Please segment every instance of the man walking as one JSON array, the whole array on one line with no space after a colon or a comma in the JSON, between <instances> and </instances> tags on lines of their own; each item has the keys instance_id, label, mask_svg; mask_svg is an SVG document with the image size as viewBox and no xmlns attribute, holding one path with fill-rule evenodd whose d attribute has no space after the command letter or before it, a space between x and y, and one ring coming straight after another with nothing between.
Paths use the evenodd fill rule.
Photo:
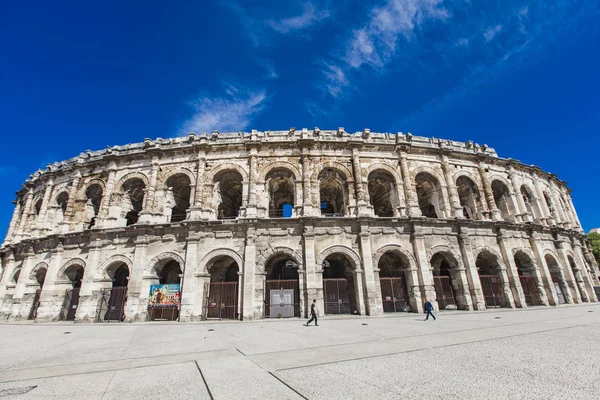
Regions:
<instances>
[{"instance_id":1,"label":"man walking","mask_svg":"<svg viewBox=\"0 0 600 400\"><path fill-rule=\"evenodd\" d=\"M306 324L307 327L314 319L315 323L315 326L318 326L317 319L317 315L316 300L313 300L313 302L311 305L311 318Z\"/></svg>"},{"instance_id":2,"label":"man walking","mask_svg":"<svg viewBox=\"0 0 600 400\"><path fill-rule=\"evenodd\" d=\"M436 320L436 318L432 311L433 311L434 307L433 306L429 300L427 300L425 304L425 309L427 314L425 320L426 322L431 314L432 318L433 316L433 320Z\"/></svg>"}]
</instances>

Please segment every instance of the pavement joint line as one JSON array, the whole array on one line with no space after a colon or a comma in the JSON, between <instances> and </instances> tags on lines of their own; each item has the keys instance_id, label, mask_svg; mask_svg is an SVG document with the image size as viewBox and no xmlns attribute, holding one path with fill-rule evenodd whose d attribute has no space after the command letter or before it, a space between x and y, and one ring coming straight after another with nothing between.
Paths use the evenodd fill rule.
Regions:
<instances>
[{"instance_id":1,"label":"pavement joint line","mask_svg":"<svg viewBox=\"0 0 600 400\"><path fill-rule=\"evenodd\" d=\"M253 353L246 355L248 357L258 356L285 352L297 350L314 350L326 347L328 348L356 344L371 343L377 341L383 341L410 338L421 337L425 335L430 336L452 333L471 332L486 329L507 327L531 324L532 321L526 321L524 322L503 324L501 323L497 325L457 330L453 330L431 333L387 337L377 336L377 340L360 340L351 342L330 344L322 346L304 347L302 348L272 351L267 352ZM561 321L569 319L580 318L584 316L578 316L562 318L548 319L534 322L544 322Z\"/></svg>"},{"instance_id":2,"label":"pavement joint line","mask_svg":"<svg viewBox=\"0 0 600 400\"><path fill-rule=\"evenodd\" d=\"M205 378L199 365L196 359L194 362L201 376L208 393L209 396L211 400L214 400L214 398L210 389Z\"/></svg>"},{"instance_id":3,"label":"pavement joint line","mask_svg":"<svg viewBox=\"0 0 600 400\"><path fill-rule=\"evenodd\" d=\"M308 398L303 395L297 390L291 386L271 372L270 371L266 371L277 380L294 392L303 399L308 400L310 400Z\"/></svg>"},{"instance_id":4,"label":"pavement joint line","mask_svg":"<svg viewBox=\"0 0 600 400\"><path fill-rule=\"evenodd\" d=\"M321 363L285 368L274 370L278 372L321 366L336 364L348 362L389 356L394 355L417 352L436 349L465 345L508 338L523 336L549 332L566 329L582 327L600 324L598 321L593 323L576 325L563 327L516 334L483 339L469 341L458 343L454 343L420 348L382 354L369 356L357 357L349 359L325 362Z\"/></svg>"},{"instance_id":5,"label":"pavement joint line","mask_svg":"<svg viewBox=\"0 0 600 400\"><path fill-rule=\"evenodd\" d=\"M101 397L102 400L105 396L115 375L116 375L116 371L113 371L113 372L109 381Z\"/></svg>"}]
</instances>

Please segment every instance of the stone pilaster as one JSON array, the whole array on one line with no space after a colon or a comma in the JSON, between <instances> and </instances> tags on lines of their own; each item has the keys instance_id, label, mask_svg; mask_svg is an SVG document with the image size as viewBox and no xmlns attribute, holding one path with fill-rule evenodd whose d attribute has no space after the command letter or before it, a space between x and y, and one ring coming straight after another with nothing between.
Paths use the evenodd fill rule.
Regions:
<instances>
[{"instance_id":1,"label":"stone pilaster","mask_svg":"<svg viewBox=\"0 0 600 400\"><path fill-rule=\"evenodd\" d=\"M493 193L490 180L486 170L486 166L481 162L478 164L478 168L483 185L485 195L485 199L487 200L488 207L491 213L491 217L493 221L498 221L502 219L501 213L496 204Z\"/></svg>"},{"instance_id":2,"label":"stone pilaster","mask_svg":"<svg viewBox=\"0 0 600 400\"><path fill-rule=\"evenodd\" d=\"M47 180L44 192L42 203L38 217L38 222L37 227L40 231L45 232L49 231L47 224L47 213L50 203L51 197L54 187L54 178L51 174Z\"/></svg>"},{"instance_id":3,"label":"stone pilaster","mask_svg":"<svg viewBox=\"0 0 600 400\"><path fill-rule=\"evenodd\" d=\"M380 315L383 313L382 306L381 292L380 287L377 283L374 271L372 250L371 245L371 237L368 225L361 225L359 236L360 242L359 240L362 261L363 263L364 295L365 293L366 313L369 315Z\"/></svg>"},{"instance_id":4,"label":"stone pilaster","mask_svg":"<svg viewBox=\"0 0 600 400\"><path fill-rule=\"evenodd\" d=\"M315 240L314 227L311 225L305 225L303 234L304 246L304 267L306 272L305 281L306 288L305 295L305 306L308 307L316 298L318 309L324 312L323 289L322 265L317 265L315 250ZM306 307L303 312L308 316L308 310Z\"/></svg>"},{"instance_id":5,"label":"stone pilaster","mask_svg":"<svg viewBox=\"0 0 600 400\"><path fill-rule=\"evenodd\" d=\"M149 266L148 253L149 237L141 231L135 240L135 246L133 258L133 266L130 272L127 295L127 301L125 305L125 315L127 321L146 321L148 317L147 310L147 306L149 297L150 285L158 283L158 278L154 271L149 271L153 266Z\"/></svg>"},{"instance_id":6,"label":"stone pilaster","mask_svg":"<svg viewBox=\"0 0 600 400\"><path fill-rule=\"evenodd\" d=\"M110 161L108 168L108 177L104 194L101 203L98 221L94 227L97 228L104 228L108 223L109 213L109 209L115 188L116 182L115 182L117 170L117 166L115 161Z\"/></svg>"},{"instance_id":7,"label":"stone pilaster","mask_svg":"<svg viewBox=\"0 0 600 400\"><path fill-rule=\"evenodd\" d=\"M442 154L441 159L442 157L441 164L448 191L449 198L452 211L448 217L463 218L463 214L458 195L456 184L453 180L452 176L451 167L448 158L445 154Z\"/></svg>"},{"instance_id":8,"label":"stone pilaster","mask_svg":"<svg viewBox=\"0 0 600 400\"><path fill-rule=\"evenodd\" d=\"M67 219L67 222L71 222L74 216L74 206L77 199L77 194L79 186L82 176L80 172L76 171L73 178L69 192L69 197L67 203L65 214L65 219Z\"/></svg>"},{"instance_id":9,"label":"stone pilaster","mask_svg":"<svg viewBox=\"0 0 600 400\"><path fill-rule=\"evenodd\" d=\"M196 295L198 288L194 286L198 283L196 277L196 266L198 262L197 258L200 239L199 235L192 232L187 237L185 260L185 266L183 266L183 277L181 282L180 319L182 321L187 321L200 320L202 315L201 313L196 313L194 308Z\"/></svg>"},{"instance_id":10,"label":"stone pilaster","mask_svg":"<svg viewBox=\"0 0 600 400\"><path fill-rule=\"evenodd\" d=\"M561 280L566 284L566 291L564 287L563 290L564 292L568 292L569 300L571 300L566 303L581 303L581 296L577 287L577 283L569 262L564 239L560 238L554 242L559 257L559 261L561 269Z\"/></svg>"},{"instance_id":11,"label":"stone pilaster","mask_svg":"<svg viewBox=\"0 0 600 400\"><path fill-rule=\"evenodd\" d=\"M28 283L29 277L34 267L35 254L32 246L30 246L27 251L24 259L18 281L14 290L12 301L11 314L10 319L12 320L27 319L27 315L22 315L23 301L26 289L26 284Z\"/></svg>"},{"instance_id":12,"label":"stone pilaster","mask_svg":"<svg viewBox=\"0 0 600 400\"><path fill-rule=\"evenodd\" d=\"M465 271L471 298L474 309L481 311L486 309L485 302L477 268L469 235L466 227L461 226L461 229L458 238L459 246L463 263L465 267Z\"/></svg>"},{"instance_id":13,"label":"stone pilaster","mask_svg":"<svg viewBox=\"0 0 600 400\"><path fill-rule=\"evenodd\" d=\"M592 280L589 273L585 259L582 252L582 247L578 240L574 238L573 239L574 252L577 260L577 263L580 267L580 272L582 280L582 285L587 295L588 301L594 302L598 301L594 291ZM584 299L585 302L585 296Z\"/></svg>"},{"instance_id":14,"label":"stone pilaster","mask_svg":"<svg viewBox=\"0 0 600 400\"><path fill-rule=\"evenodd\" d=\"M16 233L16 229L18 222L19 218L21 215L22 204L18 199L13 203L15 203L15 207L9 226L5 239L5 243L12 243L14 237Z\"/></svg>"},{"instance_id":15,"label":"stone pilaster","mask_svg":"<svg viewBox=\"0 0 600 400\"><path fill-rule=\"evenodd\" d=\"M100 294L95 283L97 272L102 273L102 271L98 271L99 267L102 250L102 242L100 238L92 237L88 246L88 255L81 286L79 303L76 315L76 321L83 322L95 322L97 315L97 307Z\"/></svg>"},{"instance_id":16,"label":"stone pilaster","mask_svg":"<svg viewBox=\"0 0 600 400\"><path fill-rule=\"evenodd\" d=\"M3 319L1 314L2 310L2 306L4 302L7 291L7 285L12 276L13 276L16 265L14 253L13 249L7 249L6 252L4 268L2 271L0 283L0 318Z\"/></svg>"},{"instance_id":17,"label":"stone pilaster","mask_svg":"<svg viewBox=\"0 0 600 400\"><path fill-rule=\"evenodd\" d=\"M206 164L206 149L200 149L198 155L198 160L196 173L196 177L194 199L192 206L190 208L190 220L198 220L202 219L202 208L204 204L205 199L203 199L204 190L205 190L204 184Z\"/></svg>"},{"instance_id":18,"label":"stone pilaster","mask_svg":"<svg viewBox=\"0 0 600 400\"><path fill-rule=\"evenodd\" d=\"M507 276L508 282L512 291L512 297L513 297L515 306L521 308L527 308L525 297L519 276L517 266L506 242L505 233L503 229L498 229L497 236L497 242L501 251L502 257L506 266Z\"/></svg>"},{"instance_id":19,"label":"stone pilaster","mask_svg":"<svg viewBox=\"0 0 600 400\"><path fill-rule=\"evenodd\" d=\"M304 147L301 152L303 152L301 160L302 164L303 192L303 216L314 216L317 212L314 207L312 200L311 191L312 190L311 183L311 160L308 154L308 150Z\"/></svg>"},{"instance_id":20,"label":"stone pilaster","mask_svg":"<svg viewBox=\"0 0 600 400\"><path fill-rule=\"evenodd\" d=\"M363 179L360 161L359 148L353 146L352 151L352 166L354 178L355 193L357 202L357 216L373 216L373 209L371 205L366 201L366 197L369 195L365 193L365 190L363 184Z\"/></svg>"},{"instance_id":21,"label":"stone pilaster","mask_svg":"<svg viewBox=\"0 0 600 400\"><path fill-rule=\"evenodd\" d=\"M538 204L542 215L541 218L543 222L547 225L555 225L555 221L552 215L548 206L544 195L543 190L540 184L541 177L536 173L534 171L533 176L534 186L536 193Z\"/></svg>"},{"instance_id":22,"label":"stone pilaster","mask_svg":"<svg viewBox=\"0 0 600 400\"><path fill-rule=\"evenodd\" d=\"M550 305L558 305L558 298L552 281L551 276L542 251L539 241L538 235L535 231L531 233L530 241L530 245L534 252L539 269L538 272L540 276L536 276L536 280L542 283L548 298Z\"/></svg>"},{"instance_id":23,"label":"stone pilaster","mask_svg":"<svg viewBox=\"0 0 600 400\"><path fill-rule=\"evenodd\" d=\"M41 321L57 321L60 315L62 302L66 295L65 290L61 290L61 286L56 284L56 280L63 263L64 248L60 241L56 248L51 251L51 258L44 282L43 288L40 298L40 305L37 311L37 316L36 320Z\"/></svg>"},{"instance_id":24,"label":"stone pilaster","mask_svg":"<svg viewBox=\"0 0 600 400\"><path fill-rule=\"evenodd\" d=\"M509 179L512 185L516 198L516 205L520 208L519 218L521 218L516 221L523 222L532 222L534 219L533 215L528 211L520 191L521 184L521 180L514 167L511 163L508 168L509 174Z\"/></svg>"},{"instance_id":25,"label":"stone pilaster","mask_svg":"<svg viewBox=\"0 0 600 400\"><path fill-rule=\"evenodd\" d=\"M416 194L413 190L413 185L411 177L406 154L403 152L399 152L400 161L402 176L404 184L405 196L407 204L409 216L420 216L422 215L416 198Z\"/></svg>"},{"instance_id":26,"label":"stone pilaster","mask_svg":"<svg viewBox=\"0 0 600 400\"><path fill-rule=\"evenodd\" d=\"M257 196L256 189L258 162L257 160L258 156L258 147L250 147L249 166L249 171L248 194L248 203L246 207L246 217L251 218L255 218L257 215Z\"/></svg>"},{"instance_id":27,"label":"stone pilaster","mask_svg":"<svg viewBox=\"0 0 600 400\"><path fill-rule=\"evenodd\" d=\"M573 204L572 197L569 195L567 195L568 206L570 207L573 216L575 221L574 220L575 223L574 227L578 228L582 233L583 231L583 230L577 213Z\"/></svg>"},{"instance_id":28,"label":"stone pilaster","mask_svg":"<svg viewBox=\"0 0 600 400\"><path fill-rule=\"evenodd\" d=\"M260 319L262 316L260 312L260 306L255 306L254 302L255 290L256 249L256 231L254 227L248 227L247 230L246 241L244 253L244 262L242 280L242 285L240 289L242 293L242 313L243 319L249 320Z\"/></svg>"},{"instance_id":29,"label":"stone pilaster","mask_svg":"<svg viewBox=\"0 0 600 400\"><path fill-rule=\"evenodd\" d=\"M30 230L25 230L27 223L32 212L33 202L33 198L34 196L31 190L27 191L24 209L20 219L17 231L15 236L19 239L30 236Z\"/></svg>"},{"instance_id":30,"label":"stone pilaster","mask_svg":"<svg viewBox=\"0 0 600 400\"><path fill-rule=\"evenodd\" d=\"M428 300L432 303L436 310L439 309L434 285L433 275L431 271L429 260L427 258L427 253L424 239L422 231L422 227L418 224L414 222L411 238L412 243L419 274L420 292L424 301Z\"/></svg>"}]
</instances>

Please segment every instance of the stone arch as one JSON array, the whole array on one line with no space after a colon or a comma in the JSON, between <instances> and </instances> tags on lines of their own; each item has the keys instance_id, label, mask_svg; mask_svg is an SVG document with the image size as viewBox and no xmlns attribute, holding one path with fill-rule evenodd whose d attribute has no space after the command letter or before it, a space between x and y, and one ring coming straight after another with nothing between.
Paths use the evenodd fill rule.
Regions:
<instances>
[{"instance_id":1,"label":"stone arch","mask_svg":"<svg viewBox=\"0 0 600 400\"><path fill-rule=\"evenodd\" d=\"M62 266L57 274L57 280L63 280L67 279L66 274L67 269L72 266L80 266L85 270L86 266L86 262L83 259L79 258L73 258L66 262Z\"/></svg>"},{"instance_id":2,"label":"stone arch","mask_svg":"<svg viewBox=\"0 0 600 400\"><path fill-rule=\"evenodd\" d=\"M436 245L430 249L427 253L427 261L429 264L434 255L441 253L446 255L450 255L452 259L456 262L458 269L464 269L463 265L462 258L458 252L450 246L444 245ZM430 268L432 268L431 266L430 264Z\"/></svg>"},{"instance_id":3,"label":"stone arch","mask_svg":"<svg viewBox=\"0 0 600 400\"><path fill-rule=\"evenodd\" d=\"M516 247L511 250L513 258L519 252L521 252L528 256L529 258L535 262L536 258L533 252L534 251L529 248L521 247Z\"/></svg>"},{"instance_id":4,"label":"stone arch","mask_svg":"<svg viewBox=\"0 0 600 400\"><path fill-rule=\"evenodd\" d=\"M493 173L495 174L491 174L489 178L490 183L491 183L495 180L497 180L503 183L508 189L509 193L510 193L513 191L512 186L508 180L508 179L501 175L497 173Z\"/></svg>"},{"instance_id":5,"label":"stone arch","mask_svg":"<svg viewBox=\"0 0 600 400\"><path fill-rule=\"evenodd\" d=\"M311 177L311 181L317 181L319 176L322 171L328 168L337 170L345 177L347 182L352 182L353 178L352 172L343 164L337 161L327 161L318 164L315 169Z\"/></svg>"},{"instance_id":6,"label":"stone arch","mask_svg":"<svg viewBox=\"0 0 600 400\"><path fill-rule=\"evenodd\" d=\"M362 263L360 258L356 252L352 249L346 246L342 245L332 245L324 250L320 253L317 259L317 264L319 269L321 268L324 261L332 254L339 253L345 255L353 263L356 270L362 269Z\"/></svg>"},{"instance_id":7,"label":"stone arch","mask_svg":"<svg viewBox=\"0 0 600 400\"><path fill-rule=\"evenodd\" d=\"M501 255L498 251L494 249L489 246L483 246L478 248L473 252L475 260L481 254L485 252L486 252L492 255L496 258L496 261L502 270L506 269L506 266L503 259Z\"/></svg>"},{"instance_id":8,"label":"stone arch","mask_svg":"<svg viewBox=\"0 0 600 400\"><path fill-rule=\"evenodd\" d=\"M29 280L32 281L33 281L36 279L36 275L39 270L42 269L46 269L47 272L49 268L49 267L47 263L45 262L41 262L37 264L36 265L32 270L29 276Z\"/></svg>"},{"instance_id":9,"label":"stone arch","mask_svg":"<svg viewBox=\"0 0 600 400\"><path fill-rule=\"evenodd\" d=\"M372 172L379 170L382 170L388 173L394 178L396 186L397 185L401 185L403 181L400 175L396 169L390 165L385 163L374 163L376 164L371 164L367 169L366 174L367 178Z\"/></svg>"},{"instance_id":10,"label":"stone arch","mask_svg":"<svg viewBox=\"0 0 600 400\"><path fill-rule=\"evenodd\" d=\"M481 184L479 176L475 174L470 171L466 170L462 169L464 170L459 170L455 172L453 176L453 180L454 184L456 183L457 179L463 176L467 177L471 180L479 187Z\"/></svg>"},{"instance_id":11,"label":"stone arch","mask_svg":"<svg viewBox=\"0 0 600 400\"><path fill-rule=\"evenodd\" d=\"M558 255L554 250L546 248L542 252L542 254L544 258L548 255L552 256L556 262L558 266L562 269L562 266L559 261L560 259Z\"/></svg>"},{"instance_id":12,"label":"stone arch","mask_svg":"<svg viewBox=\"0 0 600 400\"><path fill-rule=\"evenodd\" d=\"M58 200L59 197L64 193L68 196L70 197L70 192L68 187L64 186L61 187L57 189L59 190L55 190L55 192L52 197L51 204L56 204Z\"/></svg>"},{"instance_id":13,"label":"stone arch","mask_svg":"<svg viewBox=\"0 0 600 400\"><path fill-rule=\"evenodd\" d=\"M256 265L258 271L265 271L265 267L267 264L274 256L282 254L288 255L291 258L303 269L304 269L303 257L296 251L288 247L284 246L276 246L278 247L269 248L262 253L258 259Z\"/></svg>"},{"instance_id":14,"label":"stone arch","mask_svg":"<svg viewBox=\"0 0 600 400\"><path fill-rule=\"evenodd\" d=\"M166 169L161 175L159 180L161 188L166 188L166 182L172 177L181 174L185 175L189 178L190 182L190 186L195 185L196 181L195 174L189 169L185 167L180 167L173 169Z\"/></svg>"},{"instance_id":15,"label":"stone arch","mask_svg":"<svg viewBox=\"0 0 600 400\"><path fill-rule=\"evenodd\" d=\"M277 169L285 169L290 171L293 175L296 182L302 181L302 176L298 169L294 165L289 162L283 161L275 161L266 165L259 171L258 180L259 183L265 182L266 177L270 171Z\"/></svg>"},{"instance_id":16,"label":"stone arch","mask_svg":"<svg viewBox=\"0 0 600 400\"><path fill-rule=\"evenodd\" d=\"M160 271L168 262L172 261L176 261L180 266L183 271L185 263L184 259L177 253L170 251L166 251L154 257L148 264L148 268L144 271L144 275L150 275L157 278Z\"/></svg>"},{"instance_id":17,"label":"stone arch","mask_svg":"<svg viewBox=\"0 0 600 400\"><path fill-rule=\"evenodd\" d=\"M393 252L398 253L408 261L409 266L411 270L417 270L417 266L416 261L413 255L405 249L399 245L393 244L388 244L390 245L385 245L380 248L374 253L373 258L373 264L374 268L378 268L379 262L381 258L385 253L389 252Z\"/></svg>"},{"instance_id":18,"label":"stone arch","mask_svg":"<svg viewBox=\"0 0 600 400\"><path fill-rule=\"evenodd\" d=\"M142 181L147 189L149 186L149 180L145 173L139 172L130 172L121 177L118 182L115 186L115 187L119 192L121 190L124 183L131 179L135 179L136 178L142 180Z\"/></svg>"},{"instance_id":19,"label":"stone arch","mask_svg":"<svg viewBox=\"0 0 600 400\"><path fill-rule=\"evenodd\" d=\"M111 279L108 271L110 267L116 264L125 264L131 274L133 266L132 261L127 256L121 255L115 255L110 257L103 262L99 268L97 272L98 277L102 279Z\"/></svg>"},{"instance_id":20,"label":"stone arch","mask_svg":"<svg viewBox=\"0 0 600 400\"><path fill-rule=\"evenodd\" d=\"M209 273L206 267L209 262L213 259L220 256L228 256L232 258L238 265L239 270L242 271L243 269L243 259L239 253L231 249L225 248L218 248L211 251L202 258L198 265L196 269L196 273Z\"/></svg>"},{"instance_id":21,"label":"stone arch","mask_svg":"<svg viewBox=\"0 0 600 400\"><path fill-rule=\"evenodd\" d=\"M214 168L211 169L207 177L206 182L210 184L214 183L215 178L219 173L224 171L231 170L238 172L242 176L242 180L247 183L248 179L248 172L241 166L235 163L228 163L220 164Z\"/></svg>"},{"instance_id":22,"label":"stone arch","mask_svg":"<svg viewBox=\"0 0 600 400\"><path fill-rule=\"evenodd\" d=\"M79 187L77 198L80 199L84 199L86 195L86 192L89 187L93 185L97 185L101 187L103 193L105 192L106 188L106 184L104 180L100 178L93 178L86 181L82 184L80 184L80 189Z\"/></svg>"},{"instance_id":23,"label":"stone arch","mask_svg":"<svg viewBox=\"0 0 600 400\"><path fill-rule=\"evenodd\" d=\"M22 265L20 265L16 267L12 273L10 280L13 284L17 284L19 279L20 279L20 274L22 269Z\"/></svg>"},{"instance_id":24,"label":"stone arch","mask_svg":"<svg viewBox=\"0 0 600 400\"><path fill-rule=\"evenodd\" d=\"M439 171L432 167L427 165L423 165L415 168L410 173L412 181L415 182L415 179L418 174L422 172L425 173L429 174L435 178L438 182L440 185L445 186L446 182L443 176Z\"/></svg>"}]
</instances>

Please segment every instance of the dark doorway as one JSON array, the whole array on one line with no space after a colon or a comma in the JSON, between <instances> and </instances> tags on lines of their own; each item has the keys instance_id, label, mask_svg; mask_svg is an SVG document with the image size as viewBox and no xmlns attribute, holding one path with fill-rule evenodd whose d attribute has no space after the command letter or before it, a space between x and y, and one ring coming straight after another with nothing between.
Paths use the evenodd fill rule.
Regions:
<instances>
[{"instance_id":1,"label":"dark doorway","mask_svg":"<svg viewBox=\"0 0 600 400\"><path fill-rule=\"evenodd\" d=\"M539 306L543 304L540 298L537 284L536 271L536 266L531 258L527 254L522 251L517 251L514 256L515 265L516 265L526 304L529 306Z\"/></svg>"},{"instance_id":2,"label":"dark doorway","mask_svg":"<svg viewBox=\"0 0 600 400\"><path fill-rule=\"evenodd\" d=\"M323 264L324 310L325 314L357 314L354 277L352 272L353 268L352 263L342 254L335 254L328 257Z\"/></svg>"},{"instance_id":3,"label":"dark doorway","mask_svg":"<svg viewBox=\"0 0 600 400\"><path fill-rule=\"evenodd\" d=\"M503 281L500 272L500 266L495 255L487 251L482 251L478 256L476 262L485 302L487 308L509 307L508 300L504 294Z\"/></svg>"},{"instance_id":4,"label":"dark doorway","mask_svg":"<svg viewBox=\"0 0 600 400\"><path fill-rule=\"evenodd\" d=\"M107 303L107 310L104 316L104 320L109 321L123 321L125 318L125 305L127 298L127 288L129 277L129 268L124 264L123 264L117 268L114 273L112 288L110 291L109 299Z\"/></svg>"},{"instance_id":5,"label":"dark doorway","mask_svg":"<svg viewBox=\"0 0 600 400\"><path fill-rule=\"evenodd\" d=\"M410 308L407 288L406 283L405 270L410 266L399 252L389 251L382 255L378 263L382 301L383 309L384 313L401 312L407 312Z\"/></svg>"},{"instance_id":6,"label":"dark doorway","mask_svg":"<svg viewBox=\"0 0 600 400\"><path fill-rule=\"evenodd\" d=\"M265 306L265 312L264 316L267 318L279 318L300 317L300 302L298 272L299 265L287 255L275 255L266 265L267 278L266 282L264 302Z\"/></svg>"},{"instance_id":7,"label":"dark doorway","mask_svg":"<svg viewBox=\"0 0 600 400\"><path fill-rule=\"evenodd\" d=\"M231 257L225 256L220 256L210 262L208 269L211 274L211 280L206 289L208 294L205 309L206 318L213 319L238 319L238 283L239 275L238 277L239 268L237 263Z\"/></svg>"},{"instance_id":8,"label":"dark doorway","mask_svg":"<svg viewBox=\"0 0 600 400\"><path fill-rule=\"evenodd\" d=\"M74 265L68 268L64 273L71 283L72 288L67 290L66 291L60 319L69 320L75 320L77 309L78 308L80 292L84 271L83 267Z\"/></svg>"}]
</instances>

